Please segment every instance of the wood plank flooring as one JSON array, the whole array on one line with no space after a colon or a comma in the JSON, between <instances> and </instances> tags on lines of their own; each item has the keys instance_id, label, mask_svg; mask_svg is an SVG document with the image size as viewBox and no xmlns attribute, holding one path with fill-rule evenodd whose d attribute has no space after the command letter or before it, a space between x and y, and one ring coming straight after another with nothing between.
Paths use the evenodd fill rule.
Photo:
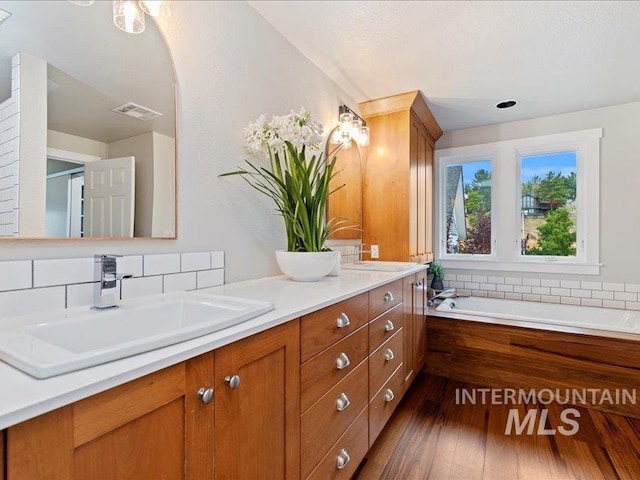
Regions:
<instances>
[{"instance_id":1,"label":"wood plank flooring","mask_svg":"<svg viewBox=\"0 0 640 480\"><path fill-rule=\"evenodd\" d=\"M575 419L580 429L573 435L537 435L538 421L532 435L504 435L510 408L518 408L520 420L531 409L537 409L538 419L543 409L547 410L548 417L544 428L572 427L559 416L568 405L495 405L473 404L456 405L455 388L472 388L476 386L439 377L422 374L407 393L355 476L359 480L387 479L410 480L560 480L569 479L592 480L640 480L640 419L578 407L580 417Z\"/></svg>"}]
</instances>

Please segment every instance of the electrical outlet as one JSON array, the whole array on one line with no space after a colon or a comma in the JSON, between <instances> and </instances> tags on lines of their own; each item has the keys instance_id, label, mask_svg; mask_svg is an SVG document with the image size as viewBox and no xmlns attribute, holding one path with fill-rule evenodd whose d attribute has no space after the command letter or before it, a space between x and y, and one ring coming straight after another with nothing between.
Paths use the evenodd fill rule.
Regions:
<instances>
[{"instance_id":1,"label":"electrical outlet","mask_svg":"<svg viewBox=\"0 0 640 480\"><path fill-rule=\"evenodd\" d=\"M376 259L379 258L379 246L377 245L371 245L371 257L372 259Z\"/></svg>"}]
</instances>

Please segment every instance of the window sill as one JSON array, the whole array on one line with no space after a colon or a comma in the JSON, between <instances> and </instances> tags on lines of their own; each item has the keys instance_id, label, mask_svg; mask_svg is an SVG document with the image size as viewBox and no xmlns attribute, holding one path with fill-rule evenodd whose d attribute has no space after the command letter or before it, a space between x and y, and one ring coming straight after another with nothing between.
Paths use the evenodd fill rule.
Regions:
<instances>
[{"instance_id":1,"label":"window sill","mask_svg":"<svg viewBox=\"0 0 640 480\"><path fill-rule=\"evenodd\" d=\"M523 261L515 262L503 262L492 260L475 259L440 259L439 261L444 268L472 270L506 271L519 272L549 273L564 274L600 275L600 264L579 264L571 262L554 261L552 262L527 262Z\"/></svg>"}]
</instances>

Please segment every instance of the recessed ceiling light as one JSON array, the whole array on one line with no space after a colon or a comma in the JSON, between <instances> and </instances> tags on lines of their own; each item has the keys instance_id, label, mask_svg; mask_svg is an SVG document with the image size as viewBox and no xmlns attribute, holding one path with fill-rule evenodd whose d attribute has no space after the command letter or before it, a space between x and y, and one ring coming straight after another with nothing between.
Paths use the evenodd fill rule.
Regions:
<instances>
[{"instance_id":1,"label":"recessed ceiling light","mask_svg":"<svg viewBox=\"0 0 640 480\"><path fill-rule=\"evenodd\" d=\"M514 100L506 100L508 101L503 101L496 104L496 108L500 109L504 109L509 108L515 106L517 102Z\"/></svg>"},{"instance_id":2,"label":"recessed ceiling light","mask_svg":"<svg viewBox=\"0 0 640 480\"><path fill-rule=\"evenodd\" d=\"M0 24L1 24L7 19L11 16L11 13L5 10L1 9L0 10Z\"/></svg>"}]
</instances>

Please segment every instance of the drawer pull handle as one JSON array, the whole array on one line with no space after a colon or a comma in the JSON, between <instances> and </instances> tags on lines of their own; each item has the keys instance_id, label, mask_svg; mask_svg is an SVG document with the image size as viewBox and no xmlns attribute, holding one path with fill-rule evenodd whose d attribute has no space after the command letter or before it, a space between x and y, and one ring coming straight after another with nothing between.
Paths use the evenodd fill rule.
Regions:
<instances>
[{"instance_id":1,"label":"drawer pull handle","mask_svg":"<svg viewBox=\"0 0 640 480\"><path fill-rule=\"evenodd\" d=\"M348 397L345 393L341 393L337 400L336 401L336 410L340 412L344 410L350 405L350 401Z\"/></svg>"},{"instance_id":2,"label":"drawer pull handle","mask_svg":"<svg viewBox=\"0 0 640 480\"><path fill-rule=\"evenodd\" d=\"M350 320L347 314L343 312L339 316L336 320L336 324L337 328L343 328L350 325Z\"/></svg>"},{"instance_id":3,"label":"drawer pull handle","mask_svg":"<svg viewBox=\"0 0 640 480\"><path fill-rule=\"evenodd\" d=\"M385 359L386 361L390 361L394 359L395 358L395 354L390 348L386 350L385 355Z\"/></svg>"},{"instance_id":4,"label":"drawer pull handle","mask_svg":"<svg viewBox=\"0 0 640 480\"><path fill-rule=\"evenodd\" d=\"M341 450L336 460L336 465L337 469L341 470L345 468L351 459L346 449L341 449Z\"/></svg>"},{"instance_id":5,"label":"drawer pull handle","mask_svg":"<svg viewBox=\"0 0 640 480\"><path fill-rule=\"evenodd\" d=\"M225 376L224 381L230 389L236 389L239 387L240 383L240 378L237 374L232 376Z\"/></svg>"},{"instance_id":6,"label":"drawer pull handle","mask_svg":"<svg viewBox=\"0 0 640 480\"><path fill-rule=\"evenodd\" d=\"M339 370L346 368L350 365L350 361L347 355L343 352L337 357L336 362L336 368Z\"/></svg>"},{"instance_id":7,"label":"drawer pull handle","mask_svg":"<svg viewBox=\"0 0 640 480\"><path fill-rule=\"evenodd\" d=\"M387 320L384 327L386 332L390 332L394 330L396 328L391 320Z\"/></svg>"},{"instance_id":8,"label":"drawer pull handle","mask_svg":"<svg viewBox=\"0 0 640 480\"><path fill-rule=\"evenodd\" d=\"M386 302L390 302L394 301L394 297L392 293L393 292L387 291L384 296L384 301Z\"/></svg>"},{"instance_id":9,"label":"drawer pull handle","mask_svg":"<svg viewBox=\"0 0 640 480\"><path fill-rule=\"evenodd\" d=\"M215 389L211 388L202 387L197 391L197 395L200 400L203 404L208 404L212 402L214 398L214 390Z\"/></svg>"},{"instance_id":10,"label":"drawer pull handle","mask_svg":"<svg viewBox=\"0 0 640 480\"><path fill-rule=\"evenodd\" d=\"M386 402L390 402L394 400L395 396L392 390L391 389L387 389L385 393L385 397L384 397Z\"/></svg>"}]
</instances>

